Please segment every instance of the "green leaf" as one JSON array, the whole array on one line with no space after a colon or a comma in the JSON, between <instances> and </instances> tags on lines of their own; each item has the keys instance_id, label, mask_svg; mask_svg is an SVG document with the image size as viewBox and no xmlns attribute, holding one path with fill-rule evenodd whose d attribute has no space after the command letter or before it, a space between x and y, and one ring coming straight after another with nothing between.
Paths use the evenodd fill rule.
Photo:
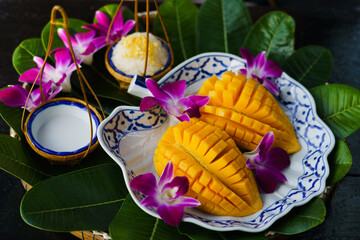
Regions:
<instances>
[{"instance_id":1,"label":"green leaf","mask_svg":"<svg viewBox=\"0 0 360 240\"><path fill-rule=\"evenodd\" d=\"M32 39L27 39L21 42L20 44L15 50L12 57L13 65L15 69L20 75L26 71L32 68L36 68L37 67L33 60L33 57L36 56L41 57L45 56L45 51L44 49L40 38L30 38Z\"/></svg>"},{"instance_id":2,"label":"green leaf","mask_svg":"<svg viewBox=\"0 0 360 240\"><path fill-rule=\"evenodd\" d=\"M161 15L173 50L175 62L175 66L187 59L195 55L196 55L196 25L198 10L194 3L189 0L168 0L160 5L159 10ZM161 37L166 40L165 34L160 21L158 15L157 15L154 21L154 34Z\"/></svg>"},{"instance_id":3,"label":"green leaf","mask_svg":"<svg viewBox=\"0 0 360 240\"><path fill-rule=\"evenodd\" d=\"M21 129L21 120L22 114L23 112L21 108L13 107L8 106L0 102L0 115L4 121L8 124L9 128L12 128L21 139L24 137L23 133Z\"/></svg>"},{"instance_id":4,"label":"green leaf","mask_svg":"<svg viewBox=\"0 0 360 240\"><path fill-rule=\"evenodd\" d=\"M332 84L320 86L310 89L310 91L314 98L316 103L317 108L317 112L319 116L331 129L336 137L340 139L344 139L357 130L360 126L360 90L350 86L342 84Z\"/></svg>"},{"instance_id":5,"label":"green leaf","mask_svg":"<svg viewBox=\"0 0 360 240\"><path fill-rule=\"evenodd\" d=\"M20 141L7 135L0 134L0 168L31 185L34 185L50 177L62 174L81 169L87 168L106 163L113 163L113 160L99 147L92 153L82 160L81 164L74 166L53 166L45 159L36 154L28 145L25 140Z\"/></svg>"},{"instance_id":6,"label":"green leaf","mask_svg":"<svg viewBox=\"0 0 360 240\"><path fill-rule=\"evenodd\" d=\"M138 207L129 194L128 195L116 216L110 225L110 234L113 240L122 239L135 239L139 240L156 239L187 239L186 237L179 234L176 227L169 226L165 222L146 213Z\"/></svg>"},{"instance_id":7,"label":"green leaf","mask_svg":"<svg viewBox=\"0 0 360 240\"><path fill-rule=\"evenodd\" d=\"M36 184L41 181L49 177L47 173L43 171L42 162L37 160L33 159L33 157L29 152L29 148L24 144L16 139L11 137L7 135L0 135L0 168L32 185Z\"/></svg>"},{"instance_id":8,"label":"green leaf","mask_svg":"<svg viewBox=\"0 0 360 240\"><path fill-rule=\"evenodd\" d=\"M68 21L68 26L70 35L74 37L74 34L89 31L87 30L82 28L83 25L87 25L88 23L84 21L77 19L69 18ZM51 50L58 48L65 47L62 40L60 38L57 33L57 29L60 28L64 28L61 26L55 25L54 32L54 37L52 45ZM50 21L44 28L41 34L41 37L44 48L47 49L49 39L50 31ZM63 22L62 19L57 19L58 21Z\"/></svg>"},{"instance_id":9,"label":"green leaf","mask_svg":"<svg viewBox=\"0 0 360 240\"><path fill-rule=\"evenodd\" d=\"M276 222L271 226L269 230L278 233L287 235L291 235L301 233L306 231L317 226L322 223L325 219L326 213L326 207L323 200L319 198L315 198L308 203L308 204L295 208L289 213L285 216Z\"/></svg>"},{"instance_id":10,"label":"green leaf","mask_svg":"<svg viewBox=\"0 0 360 240\"><path fill-rule=\"evenodd\" d=\"M349 170L352 164L352 156L350 151L347 145L344 141L340 140L337 140L336 144L333 150L329 156L328 158L328 162L330 167L330 173L327 179L327 185L331 185L337 182L345 176Z\"/></svg>"},{"instance_id":11,"label":"green leaf","mask_svg":"<svg viewBox=\"0 0 360 240\"><path fill-rule=\"evenodd\" d=\"M309 88L325 84L328 80L332 71L333 65L333 61L332 56L330 51L325 48L318 46L308 46L302 48L298 50L287 59L283 66L283 70L292 77L296 80L303 84L305 87Z\"/></svg>"},{"instance_id":12,"label":"green leaf","mask_svg":"<svg viewBox=\"0 0 360 240\"><path fill-rule=\"evenodd\" d=\"M246 6L242 0L207 0L202 5L199 10L197 26L197 46L198 52L209 52L214 51L231 53L239 55L239 50L246 36L252 25L251 17Z\"/></svg>"},{"instance_id":13,"label":"green leaf","mask_svg":"<svg viewBox=\"0 0 360 240\"><path fill-rule=\"evenodd\" d=\"M248 48L252 53L252 54L256 55L265 50L267 54L267 58L274 60L280 64L291 55L294 51L294 41L295 23L292 17L283 12L279 11L275 11L267 14L260 18L254 25L251 29L247 36L243 45L243 47Z\"/></svg>"},{"instance_id":14,"label":"green leaf","mask_svg":"<svg viewBox=\"0 0 360 240\"><path fill-rule=\"evenodd\" d=\"M107 230L111 221L115 216L117 211L120 207L128 192L125 185L120 167L114 164L106 164L62 175L48 179L38 184L25 194L22 200L20 208L21 215L25 222L35 227L42 229L56 231L98 230Z\"/></svg>"}]
</instances>

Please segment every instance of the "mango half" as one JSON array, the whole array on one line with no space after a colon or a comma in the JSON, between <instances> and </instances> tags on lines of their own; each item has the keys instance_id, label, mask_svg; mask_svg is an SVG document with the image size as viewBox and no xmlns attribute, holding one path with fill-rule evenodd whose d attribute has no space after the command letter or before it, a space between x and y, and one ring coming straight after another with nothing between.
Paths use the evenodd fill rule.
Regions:
<instances>
[{"instance_id":1,"label":"mango half","mask_svg":"<svg viewBox=\"0 0 360 240\"><path fill-rule=\"evenodd\" d=\"M189 190L185 195L198 199L202 205L197 208L212 214L227 216L245 216L256 212L262 209L262 202L251 170L246 167L245 163L245 159L232 138L224 131L197 119L191 119L191 122L182 122L173 127L169 127L159 142L155 152L154 161L155 169L160 177L168 161L172 161L174 168L174 176L186 176L190 182Z\"/></svg>"},{"instance_id":2,"label":"mango half","mask_svg":"<svg viewBox=\"0 0 360 240\"><path fill-rule=\"evenodd\" d=\"M224 130L231 136L239 147L248 150L254 150L260 142L265 134L272 131L275 137L273 147L281 147L289 154L299 151L301 147L297 139L296 134L290 121L272 94L254 79L246 79L246 76L240 74L236 75L232 72L225 72L220 80L215 75L206 80L197 95L205 95L210 97L209 103L204 107L200 109L201 115L201 120Z\"/></svg>"}]
</instances>

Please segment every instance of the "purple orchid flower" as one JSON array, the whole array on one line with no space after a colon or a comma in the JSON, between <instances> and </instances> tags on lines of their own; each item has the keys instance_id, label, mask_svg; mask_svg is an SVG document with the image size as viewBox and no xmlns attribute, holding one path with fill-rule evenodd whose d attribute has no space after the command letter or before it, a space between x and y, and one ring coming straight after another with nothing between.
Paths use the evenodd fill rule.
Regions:
<instances>
[{"instance_id":1,"label":"purple orchid flower","mask_svg":"<svg viewBox=\"0 0 360 240\"><path fill-rule=\"evenodd\" d=\"M282 170L290 165L290 161L289 156L286 151L279 147L271 148L274 140L274 136L272 132L268 132L263 138L255 150L251 152L248 152L243 154L246 159L246 163L247 167L251 169L255 169L255 175L257 182L262 189L266 193L270 193L274 192L279 180L286 182L287 180L285 176L281 171Z\"/></svg>"},{"instance_id":2,"label":"purple orchid flower","mask_svg":"<svg viewBox=\"0 0 360 240\"><path fill-rule=\"evenodd\" d=\"M0 101L9 106L14 107L25 106L29 91L18 85L9 85L9 87L1 90L0 93ZM43 103L40 88L38 88L31 92L26 108L30 112L42 103ZM43 93L46 101L53 99L61 90L61 87L55 88L53 86L53 81L49 81L43 85Z\"/></svg>"},{"instance_id":3,"label":"purple orchid flower","mask_svg":"<svg viewBox=\"0 0 360 240\"><path fill-rule=\"evenodd\" d=\"M247 76L247 78L256 78L260 84L261 84L270 91L273 95L279 95L279 90L273 81L273 78L282 76L282 70L277 63L271 60L266 60L266 52L264 51L262 52L254 58L254 57L249 50L245 48L241 48L240 51L241 55L247 62L247 69L240 69L240 73Z\"/></svg>"},{"instance_id":4,"label":"purple orchid flower","mask_svg":"<svg viewBox=\"0 0 360 240\"><path fill-rule=\"evenodd\" d=\"M175 116L178 120L183 121L190 121L190 117L195 117L199 118L201 115L199 109L207 104L209 100L208 96L193 95L188 97L184 97L186 85L186 81L182 80L170 83L165 84L160 88L156 81L152 79L146 79L146 85L153 96L144 97L141 102L140 107L140 111L144 111L148 109L156 104L158 104L163 108L171 115Z\"/></svg>"},{"instance_id":5,"label":"purple orchid flower","mask_svg":"<svg viewBox=\"0 0 360 240\"><path fill-rule=\"evenodd\" d=\"M109 37L109 44L113 43L114 42L124 36L133 28L135 24L135 20L127 20L124 25L124 20L122 14L124 8L121 8L115 17L112 28L111 29ZM84 26L84 28L91 30L94 30L105 42L105 46L106 44L106 39L108 32L109 26L110 28L111 19L108 18L106 14L100 11L95 12L95 17L98 23L95 23Z\"/></svg>"},{"instance_id":6,"label":"purple orchid flower","mask_svg":"<svg viewBox=\"0 0 360 240\"><path fill-rule=\"evenodd\" d=\"M149 173L137 176L130 182L130 187L141 192L147 196L140 203L146 207L153 207L157 208L157 212L162 219L168 224L172 226L176 226L179 225L183 217L184 207L196 207L200 205L199 201L193 198L182 196L188 191L189 185L189 180L185 177L177 177L173 178L173 166L171 160L166 166L157 185L156 177L151 173Z\"/></svg>"},{"instance_id":7,"label":"purple orchid flower","mask_svg":"<svg viewBox=\"0 0 360 240\"><path fill-rule=\"evenodd\" d=\"M80 63L84 63L88 65L91 65L93 60L93 54L100 49L105 45L105 41L104 39L99 37L95 38L96 32L91 30L92 31L86 32L78 33L74 35L75 39L71 35L70 38L71 44L73 48L76 59L80 61ZM67 49L68 48L69 48L68 40L67 38L65 29L59 28L58 30L58 34L59 36L62 40Z\"/></svg>"},{"instance_id":8,"label":"purple orchid flower","mask_svg":"<svg viewBox=\"0 0 360 240\"><path fill-rule=\"evenodd\" d=\"M55 61L55 68L51 65L46 62L44 70L42 77L42 82L45 83L51 81L58 87L62 86L62 91L66 92L70 92L71 88L70 79L72 72L76 70L75 64L72 61L70 53L68 49L59 49L54 53ZM33 83L35 80L37 81L36 84L39 85L40 83L40 77L36 80L36 79L42 66L44 62L42 58L34 56L33 61L37 64L37 68L33 68L26 71L19 77L19 82Z\"/></svg>"}]
</instances>

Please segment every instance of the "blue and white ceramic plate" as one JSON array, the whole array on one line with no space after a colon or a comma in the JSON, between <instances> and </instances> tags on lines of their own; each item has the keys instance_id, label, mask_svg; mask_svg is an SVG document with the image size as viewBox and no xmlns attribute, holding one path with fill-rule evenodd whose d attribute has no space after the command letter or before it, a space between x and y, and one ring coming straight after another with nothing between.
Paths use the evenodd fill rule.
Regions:
<instances>
[{"instance_id":1,"label":"blue and white ceramic plate","mask_svg":"<svg viewBox=\"0 0 360 240\"><path fill-rule=\"evenodd\" d=\"M257 213L244 217L228 217L211 215L195 209L189 209L185 211L184 221L193 223L208 229L219 231L225 231L240 230L250 232L258 232L263 231L280 218L288 213L293 207L302 205L324 192L329 169L327 157L332 150L335 142L333 134L317 115L314 100L308 91L300 84L285 73L275 81L280 90L280 95L277 99L291 121L297 134L298 139L302 147L301 151L291 155L291 165L283 172L289 181L281 184L273 194L260 193L263 204L263 209ZM157 143L170 123L170 119L164 111L159 107L144 113L140 112L138 107L119 106L110 116L101 123L98 132L99 142L108 154L119 164L123 171L126 184L131 195L137 204L145 211L155 217L159 217L154 210L143 207L140 203L144 196L136 191L131 190L128 183L137 175L151 172L156 174L152 160ZM213 75L221 76L227 70L235 71L245 66L245 61L237 56L223 53L204 53L196 56L182 63L171 71L160 80L161 84L183 79L187 81L187 94L194 94L206 79Z\"/></svg>"}]
</instances>

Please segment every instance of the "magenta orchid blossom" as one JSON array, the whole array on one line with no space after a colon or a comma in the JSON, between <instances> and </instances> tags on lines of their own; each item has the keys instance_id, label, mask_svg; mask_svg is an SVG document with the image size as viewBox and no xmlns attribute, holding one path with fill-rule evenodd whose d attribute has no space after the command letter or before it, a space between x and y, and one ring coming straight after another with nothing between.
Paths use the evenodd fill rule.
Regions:
<instances>
[{"instance_id":1,"label":"magenta orchid blossom","mask_svg":"<svg viewBox=\"0 0 360 240\"><path fill-rule=\"evenodd\" d=\"M171 161L166 166L157 184L155 176L151 173L148 173L137 176L130 182L130 187L146 195L146 197L142 200L141 204L146 207L153 207L157 208L157 212L162 219L168 224L172 226L176 226L179 225L183 217L184 207L196 207L200 205L199 201L193 198L182 196L188 191L189 185L189 180L185 177L178 177L173 178L173 165Z\"/></svg>"},{"instance_id":2,"label":"magenta orchid blossom","mask_svg":"<svg viewBox=\"0 0 360 240\"><path fill-rule=\"evenodd\" d=\"M0 93L0 101L9 106L14 107L25 106L29 93L29 91L18 85L10 85L9 87L1 90ZM26 104L26 109L30 112L42 103L44 102L41 95L40 87L31 92L27 105ZM45 100L46 101L53 99L61 90L61 87L55 88L53 86L53 81L49 81L43 85L43 92Z\"/></svg>"},{"instance_id":3,"label":"magenta orchid blossom","mask_svg":"<svg viewBox=\"0 0 360 240\"><path fill-rule=\"evenodd\" d=\"M71 88L70 79L72 72L76 70L75 64L73 62L70 53L68 49L60 49L55 52L54 56L55 60L55 68L51 65L47 63L45 65L44 71L42 75L42 81L44 84L51 81L58 87L62 86L62 91L66 92L70 92ZM36 84L39 85L40 81L40 76L38 77L39 72L41 68L44 63L43 59L35 56L33 59L37 66L37 68L33 68L26 71L19 77L19 82L31 83L31 84L37 81Z\"/></svg>"},{"instance_id":4,"label":"magenta orchid blossom","mask_svg":"<svg viewBox=\"0 0 360 240\"><path fill-rule=\"evenodd\" d=\"M124 24L124 20L122 14L124 8L121 8L115 17L112 28L111 29L109 37L109 44L110 44L124 36L133 28L135 24L135 20L127 20ZM110 28L111 19L108 18L106 14L100 11L96 11L95 16L96 19L98 23L95 23L84 26L84 28L95 31L97 35L101 36L99 38L103 40L104 46L106 45L106 39L108 32L109 26Z\"/></svg>"},{"instance_id":5,"label":"magenta orchid blossom","mask_svg":"<svg viewBox=\"0 0 360 240\"><path fill-rule=\"evenodd\" d=\"M209 100L208 96L193 95L186 97L184 97L186 85L186 81L182 80L170 83L166 83L161 88L154 79L146 79L146 85L153 96L144 97L141 102L140 107L140 111L144 111L150 108L156 104L158 104L164 109L171 115L176 117L179 121L190 121L190 117L200 117L200 113L199 109L207 104Z\"/></svg>"},{"instance_id":6,"label":"magenta orchid blossom","mask_svg":"<svg viewBox=\"0 0 360 240\"><path fill-rule=\"evenodd\" d=\"M100 49L105 45L104 39L99 37L95 38L96 32L91 30L87 32L77 33L73 36L75 37L70 36L70 39L72 47L73 48L76 59L88 65L91 65L93 60L93 54ZM69 48L69 45L65 29L59 28L58 30L58 34L61 39L66 47L67 48Z\"/></svg>"},{"instance_id":7,"label":"magenta orchid blossom","mask_svg":"<svg viewBox=\"0 0 360 240\"><path fill-rule=\"evenodd\" d=\"M258 183L262 190L266 193L270 193L274 192L279 180L285 182L287 181L286 177L281 171L290 165L289 155L286 152L286 151L279 147L271 148L274 140L274 136L272 132L268 132L263 138L255 150L251 152L248 152L243 154L246 159L246 163L247 167L251 169L255 169L255 177Z\"/></svg>"},{"instance_id":8,"label":"magenta orchid blossom","mask_svg":"<svg viewBox=\"0 0 360 240\"><path fill-rule=\"evenodd\" d=\"M266 88L273 94L277 96L279 94L279 90L275 83L273 82L273 78L282 76L282 70L277 63L271 60L266 60L266 52L264 51L255 57L251 53L248 49L244 48L240 49L241 56L245 59L247 63L246 65L246 69L240 69L240 73L241 73L247 76L247 78L256 78L260 84L261 84Z\"/></svg>"}]
</instances>

